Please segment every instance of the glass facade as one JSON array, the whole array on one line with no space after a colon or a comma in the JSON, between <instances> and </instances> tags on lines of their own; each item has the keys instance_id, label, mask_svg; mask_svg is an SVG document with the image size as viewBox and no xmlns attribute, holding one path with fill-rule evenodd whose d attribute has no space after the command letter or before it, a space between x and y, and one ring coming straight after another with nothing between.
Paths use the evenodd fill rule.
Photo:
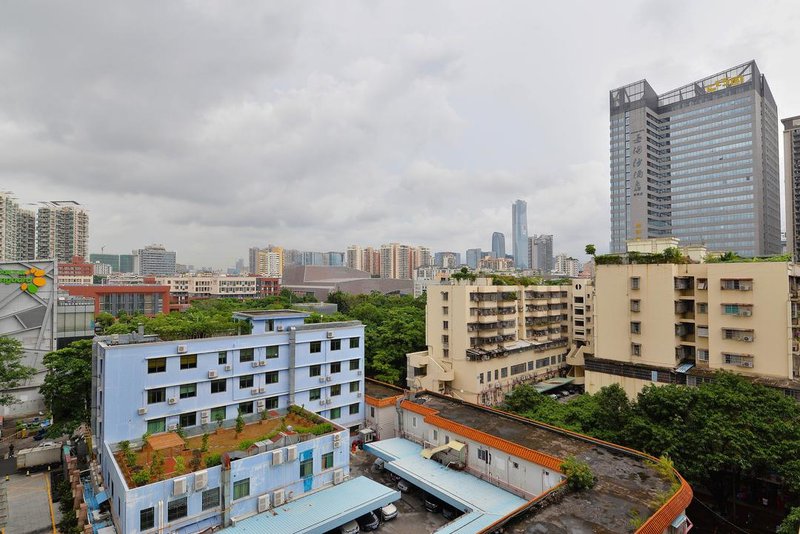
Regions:
<instances>
[{"instance_id":1,"label":"glass facade","mask_svg":"<svg viewBox=\"0 0 800 534\"><path fill-rule=\"evenodd\" d=\"M777 117L775 104L766 82L753 61L662 95L657 95L645 80L611 91L610 152L611 252L625 252L627 239L675 236L684 244L702 244L712 251L732 250L744 256L780 253L779 188L777 170Z\"/></svg>"}]
</instances>

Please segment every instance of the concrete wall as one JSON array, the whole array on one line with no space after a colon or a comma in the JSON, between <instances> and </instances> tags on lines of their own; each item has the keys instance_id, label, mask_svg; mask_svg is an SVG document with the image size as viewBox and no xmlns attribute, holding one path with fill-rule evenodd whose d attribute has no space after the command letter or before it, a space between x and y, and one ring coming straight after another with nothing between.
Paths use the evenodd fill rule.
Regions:
<instances>
[{"instance_id":1,"label":"concrete wall","mask_svg":"<svg viewBox=\"0 0 800 534\"><path fill-rule=\"evenodd\" d=\"M470 471L494 484L513 486L531 495L538 495L551 488L561 481L561 475L546 468L490 446L468 439L463 436L442 429L424 421L424 416L402 409L404 438L423 444L426 449L445 444L449 439L467 444L467 466ZM479 450L487 451L490 462L485 461L477 456Z\"/></svg>"}]
</instances>

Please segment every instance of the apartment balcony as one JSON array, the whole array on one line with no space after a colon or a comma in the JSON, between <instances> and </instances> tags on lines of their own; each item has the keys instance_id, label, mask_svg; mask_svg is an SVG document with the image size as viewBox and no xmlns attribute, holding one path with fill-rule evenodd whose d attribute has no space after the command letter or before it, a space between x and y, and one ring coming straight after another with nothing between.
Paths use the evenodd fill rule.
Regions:
<instances>
[{"instance_id":1,"label":"apartment balcony","mask_svg":"<svg viewBox=\"0 0 800 534\"><path fill-rule=\"evenodd\" d=\"M679 323L675 325L675 336L680 338L682 341L693 342L695 341L695 328L693 323Z\"/></svg>"},{"instance_id":2,"label":"apartment balcony","mask_svg":"<svg viewBox=\"0 0 800 534\"><path fill-rule=\"evenodd\" d=\"M481 309L495 308L497 306L497 302L493 300L482 300L477 302L477 306Z\"/></svg>"},{"instance_id":3,"label":"apartment balcony","mask_svg":"<svg viewBox=\"0 0 800 534\"><path fill-rule=\"evenodd\" d=\"M478 323L482 325L494 323L498 322L497 321L497 317L496 313L491 315L483 315L478 317Z\"/></svg>"},{"instance_id":4,"label":"apartment balcony","mask_svg":"<svg viewBox=\"0 0 800 534\"><path fill-rule=\"evenodd\" d=\"M684 319L694 319L695 304L694 300L676 300L674 304L675 314L679 316Z\"/></svg>"},{"instance_id":5,"label":"apartment balcony","mask_svg":"<svg viewBox=\"0 0 800 534\"><path fill-rule=\"evenodd\" d=\"M722 328L722 335L723 339L728 340L746 342L753 342L755 338L754 335L754 331L751 329L744 329Z\"/></svg>"},{"instance_id":6,"label":"apartment balcony","mask_svg":"<svg viewBox=\"0 0 800 534\"><path fill-rule=\"evenodd\" d=\"M515 307L507 307L503 308L498 308L498 316L502 319L506 319L515 318L517 311Z\"/></svg>"},{"instance_id":7,"label":"apartment balcony","mask_svg":"<svg viewBox=\"0 0 800 534\"><path fill-rule=\"evenodd\" d=\"M695 347L690 346L686 345L680 345L675 348L676 361L690 360L694 361L696 356L696 352Z\"/></svg>"}]
</instances>

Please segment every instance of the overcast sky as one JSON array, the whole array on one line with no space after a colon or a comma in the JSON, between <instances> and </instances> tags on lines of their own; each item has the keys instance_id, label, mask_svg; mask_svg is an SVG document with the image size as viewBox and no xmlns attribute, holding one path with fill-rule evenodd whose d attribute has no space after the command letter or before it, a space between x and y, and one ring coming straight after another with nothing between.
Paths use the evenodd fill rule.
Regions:
<instances>
[{"instance_id":1,"label":"overcast sky","mask_svg":"<svg viewBox=\"0 0 800 534\"><path fill-rule=\"evenodd\" d=\"M247 247L271 243L304 250L344 250L351 244L378 246L391 240L443 250L490 249L492 231L503 231L510 249L511 205L517 197L528 201L529 233L554 233L556 250L583 256L583 245L592 241L604 252L609 242L608 90L646 77L659 93L755 58L776 96L780 118L800 113L800 48L795 33L800 24L800 3L795 1L547 2L398 2L337 0L325 2L4 2L0 13L0 189L14 191L21 202L69 199L83 203L91 212L91 251L124 252L155 242L177 251L179 262L222 268L247 255Z\"/></svg>"}]
</instances>

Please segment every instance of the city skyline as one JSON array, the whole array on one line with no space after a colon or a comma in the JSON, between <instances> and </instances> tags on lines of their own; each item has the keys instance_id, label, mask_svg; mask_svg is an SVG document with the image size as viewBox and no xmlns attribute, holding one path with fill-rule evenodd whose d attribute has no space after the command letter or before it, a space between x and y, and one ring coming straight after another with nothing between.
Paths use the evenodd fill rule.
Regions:
<instances>
[{"instance_id":1,"label":"city skyline","mask_svg":"<svg viewBox=\"0 0 800 534\"><path fill-rule=\"evenodd\" d=\"M86 206L92 216L90 250L123 253L155 241L179 252L182 263L225 267L252 246L270 242L305 250L345 250L350 243L411 242L439 250L489 249L486 232L510 233L506 204L517 197L530 203L529 232L556 234L562 249L577 254L590 242L602 253L608 248L608 90L644 78L662 91L753 58L769 79L781 119L800 113L800 95L791 89L800 81L787 47L798 18L788 1L767 11L750 4L690 4L661 9L641 2L617 13L587 2L576 19L568 6L501 6L489 16L474 6L442 3L420 13L388 5L373 8L313 6L300 10L261 5L261 13L229 6L206 10L200 7L101 6L85 13L51 5L46 16L34 5L7 6L0 40L12 53L5 68L10 82L0 94L3 115L0 181L24 204L44 198L71 198ZM627 29L595 41L592 56L582 52L582 37L600 24ZM541 50L536 69L519 69L523 50ZM53 48L66 41L74 52L54 63ZM122 32L122 28L151 27L150 32ZM108 65L109 54L124 59ZM481 20L481 32L473 32L475 20ZM543 74L558 85L540 83Z\"/></svg>"}]
</instances>

